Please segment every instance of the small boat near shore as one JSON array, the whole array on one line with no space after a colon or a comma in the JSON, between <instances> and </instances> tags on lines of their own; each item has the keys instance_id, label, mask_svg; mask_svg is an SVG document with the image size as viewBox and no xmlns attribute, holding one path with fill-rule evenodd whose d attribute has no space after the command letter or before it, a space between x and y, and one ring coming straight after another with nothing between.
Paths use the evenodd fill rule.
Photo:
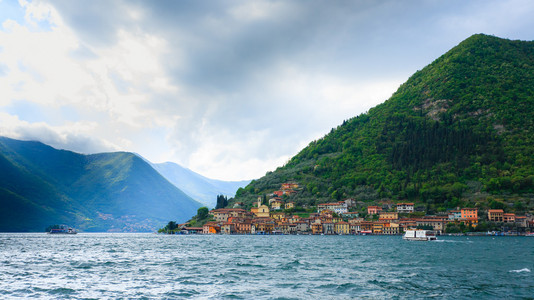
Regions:
<instances>
[{"instance_id":1,"label":"small boat near shore","mask_svg":"<svg viewBox=\"0 0 534 300\"><path fill-rule=\"evenodd\" d=\"M403 238L404 240L417 241L428 241L437 240L436 233L435 231L427 230L407 230L404 235Z\"/></svg>"},{"instance_id":2,"label":"small boat near shore","mask_svg":"<svg viewBox=\"0 0 534 300\"><path fill-rule=\"evenodd\" d=\"M77 234L77 231L73 228L66 226L61 226L58 228L53 228L46 234Z\"/></svg>"}]
</instances>

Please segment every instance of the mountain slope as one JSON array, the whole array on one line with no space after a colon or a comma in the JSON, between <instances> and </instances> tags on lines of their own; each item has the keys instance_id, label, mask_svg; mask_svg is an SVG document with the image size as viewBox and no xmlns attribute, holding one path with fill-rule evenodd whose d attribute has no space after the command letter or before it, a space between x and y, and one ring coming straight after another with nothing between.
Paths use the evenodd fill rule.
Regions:
<instances>
[{"instance_id":1,"label":"mountain slope","mask_svg":"<svg viewBox=\"0 0 534 300\"><path fill-rule=\"evenodd\" d=\"M147 163L132 153L107 153L91 155L83 155L68 151L58 150L38 142L26 142L0 137L0 204L4 208L0 212L0 231L40 231L50 224L65 223L87 231L150 231L171 220L184 221L194 214L200 205L165 179Z\"/></svg>"},{"instance_id":2,"label":"mountain slope","mask_svg":"<svg viewBox=\"0 0 534 300\"><path fill-rule=\"evenodd\" d=\"M225 181L210 179L203 176L179 165L171 162L165 162L167 163L153 164L151 165L168 180L176 186L194 199L202 203L210 208L214 208L216 205L216 195L223 195L233 197L238 188L246 186L250 181Z\"/></svg>"},{"instance_id":3,"label":"mountain slope","mask_svg":"<svg viewBox=\"0 0 534 300\"><path fill-rule=\"evenodd\" d=\"M366 201L373 201L381 198L410 199L426 203L429 209L445 209L468 203L476 195L494 194L503 197L507 195L527 195L534 190L534 42L515 41L479 34L469 38L408 79L387 101L366 113L347 121L320 140L314 141L282 167L238 191L235 201L251 202L259 195L268 193L279 188L282 181L297 180L304 188L295 198L298 204L312 204L333 199L351 197Z\"/></svg>"}]
</instances>

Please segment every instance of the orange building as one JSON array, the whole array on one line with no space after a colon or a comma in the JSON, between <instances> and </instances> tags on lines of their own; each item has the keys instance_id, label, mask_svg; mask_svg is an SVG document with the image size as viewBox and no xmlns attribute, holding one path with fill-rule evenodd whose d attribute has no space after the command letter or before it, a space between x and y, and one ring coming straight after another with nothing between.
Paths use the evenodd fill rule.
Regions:
<instances>
[{"instance_id":1,"label":"orange building","mask_svg":"<svg viewBox=\"0 0 534 300\"><path fill-rule=\"evenodd\" d=\"M503 216L503 222L507 223L511 223L515 222L515 214L513 213L504 213Z\"/></svg>"},{"instance_id":2,"label":"orange building","mask_svg":"<svg viewBox=\"0 0 534 300\"><path fill-rule=\"evenodd\" d=\"M217 222L207 222L203 227L203 234L215 234L220 233L221 228L220 227Z\"/></svg>"},{"instance_id":3,"label":"orange building","mask_svg":"<svg viewBox=\"0 0 534 300\"><path fill-rule=\"evenodd\" d=\"M464 222L464 224L473 226L477 226L478 224L478 209L476 208L462 208L460 211L460 220Z\"/></svg>"},{"instance_id":4,"label":"orange building","mask_svg":"<svg viewBox=\"0 0 534 300\"><path fill-rule=\"evenodd\" d=\"M478 219L478 209L476 208L463 208L460 210L461 218L462 219L470 219L474 218Z\"/></svg>"}]
</instances>

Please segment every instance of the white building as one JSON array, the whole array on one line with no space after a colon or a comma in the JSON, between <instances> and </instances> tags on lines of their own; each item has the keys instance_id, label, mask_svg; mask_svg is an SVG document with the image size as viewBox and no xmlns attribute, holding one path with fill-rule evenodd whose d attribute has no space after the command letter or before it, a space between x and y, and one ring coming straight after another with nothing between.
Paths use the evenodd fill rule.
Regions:
<instances>
[{"instance_id":1,"label":"white building","mask_svg":"<svg viewBox=\"0 0 534 300\"><path fill-rule=\"evenodd\" d=\"M414 212L414 203L397 203L397 212L402 213L410 213Z\"/></svg>"},{"instance_id":2,"label":"white building","mask_svg":"<svg viewBox=\"0 0 534 300\"><path fill-rule=\"evenodd\" d=\"M343 201L339 201L341 202L318 204L317 209L318 213L324 210L330 210L338 214L342 214L348 212L348 209L347 204Z\"/></svg>"}]
</instances>

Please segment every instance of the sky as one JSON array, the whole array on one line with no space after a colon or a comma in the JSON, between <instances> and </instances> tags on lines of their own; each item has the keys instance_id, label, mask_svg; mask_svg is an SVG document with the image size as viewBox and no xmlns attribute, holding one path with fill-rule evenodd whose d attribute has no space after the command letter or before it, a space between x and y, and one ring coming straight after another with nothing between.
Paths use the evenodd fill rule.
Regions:
<instances>
[{"instance_id":1,"label":"sky","mask_svg":"<svg viewBox=\"0 0 534 300\"><path fill-rule=\"evenodd\" d=\"M534 0L366 1L192 1L57 0L53 1L0 0L0 135L23 140L37 140L57 148L88 154L113 151L135 152L155 163L171 161L213 179L238 180L258 178L282 165L312 141L320 138L347 119L354 117L385 101L413 74L473 34L483 33L509 39L534 40Z\"/></svg>"}]
</instances>

